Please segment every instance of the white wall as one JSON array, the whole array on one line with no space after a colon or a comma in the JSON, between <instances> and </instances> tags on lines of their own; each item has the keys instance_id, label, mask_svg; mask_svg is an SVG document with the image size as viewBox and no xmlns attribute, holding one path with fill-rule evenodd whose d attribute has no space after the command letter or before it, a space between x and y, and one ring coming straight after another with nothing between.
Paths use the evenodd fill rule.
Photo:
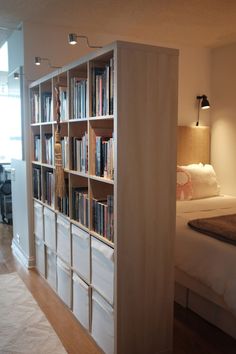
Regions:
<instances>
[{"instance_id":1,"label":"white wall","mask_svg":"<svg viewBox=\"0 0 236 354\"><path fill-rule=\"evenodd\" d=\"M206 94L211 102L210 77L210 64L211 54L210 49L205 48L185 47L180 47L179 70L179 98L178 121L178 125L195 125L198 114L198 103L196 97L198 95ZM210 125L210 110L200 110L200 125Z\"/></svg>"},{"instance_id":2,"label":"white wall","mask_svg":"<svg viewBox=\"0 0 236 354\"><path fill-rule=\"evenodd\" d=\"M215 103L212 106L211 118L212 122L212 138L211 149L212 163L214 166L221 185L222 193L236 195L236 162L235 158L236 146L236 72L235 68L236 58L236 44L233 44L212 50L212 69L211 73L212 93L212 101Z\"/></svg>"}]
</instances>

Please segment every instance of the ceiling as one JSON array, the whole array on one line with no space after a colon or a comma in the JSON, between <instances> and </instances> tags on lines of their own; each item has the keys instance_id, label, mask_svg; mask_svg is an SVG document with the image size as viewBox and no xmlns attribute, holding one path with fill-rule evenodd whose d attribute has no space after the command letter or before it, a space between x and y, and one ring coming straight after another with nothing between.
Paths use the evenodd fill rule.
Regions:
<instances>
[{"instance_id":1,"label":"ceiling","mask_svg":"<svg viewBox=\"0 0 236 354\"><path fill-rule=\"evenodd\" d=\"M105 33L113 33L120 36L127 34L127 35L139 38L143 41L167 42L190 45L214 47L234 42L236 42L236 0L130 0L9 0L0 0L0 45L4 42L12 30L16 29L19 24L24 21L28 21L37 23L58 25L69 28L78 28L78 31L83 32L86 30Z\"/></svg>"}]
</instances>

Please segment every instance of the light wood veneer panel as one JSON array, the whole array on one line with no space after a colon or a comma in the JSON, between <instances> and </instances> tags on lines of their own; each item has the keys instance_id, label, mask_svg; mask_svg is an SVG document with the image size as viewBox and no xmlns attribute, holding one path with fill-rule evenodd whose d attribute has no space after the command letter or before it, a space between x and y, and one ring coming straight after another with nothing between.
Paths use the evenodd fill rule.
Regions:
<instances>
[{"instance_id":1,"label":"light wood veneer panel","mask_svg":"<svg viewBox=\"0 0 236 354\"><path fill-rule=\"evenodd\" d=\"M116 260L117 276L116 280L117 328L117 353L127 354L131 353L142 354L165 353L170 352L172 343L173 293L173 250L175 229L176 144L178 64L178 52L150 47L135 46L118 48L117 59L118 70L117 75L117 167L116 196L117 200L116 241Z\"/></svg>"}]
</instances>

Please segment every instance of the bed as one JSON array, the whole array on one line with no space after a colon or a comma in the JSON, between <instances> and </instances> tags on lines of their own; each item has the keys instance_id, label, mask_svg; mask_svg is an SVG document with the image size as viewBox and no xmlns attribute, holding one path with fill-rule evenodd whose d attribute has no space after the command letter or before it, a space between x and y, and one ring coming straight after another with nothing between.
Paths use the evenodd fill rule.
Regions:
<instances>
[{"instance_id":1,"label":"bed","mask_svg":"<svg viewBox=\"0 0 236 354\"><path fill-rule=\"evenodd\" d=\"M177 201L175 259L175 301L181 305L192 310L211 323L215 325L236 339L236 246L218 240L191 229L187 224L189 220L231 214L236 214L236 197L220 195L209 197ZM191 143L191 149L182 149L182 152L187 150L188 157L185 152L183 160L178 151L178 164L197 163L200 159L205 163L209 163L209 148L209 129L205 130L203 140L207 147L201 151L205 156L199 156L199 150L194 158L195 137L193 138L192 127L189 131L184 127L184 133ZM181 145L185 141L182 138Z\"/></svg>"}]
</instances>

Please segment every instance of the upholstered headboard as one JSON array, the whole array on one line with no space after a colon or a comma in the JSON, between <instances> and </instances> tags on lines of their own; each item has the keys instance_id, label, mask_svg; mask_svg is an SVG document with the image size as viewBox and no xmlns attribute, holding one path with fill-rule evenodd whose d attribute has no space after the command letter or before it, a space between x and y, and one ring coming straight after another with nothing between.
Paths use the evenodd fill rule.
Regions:
<instances>
[{"instance_id":1,"label":"upholstered headboard","mask_svg":"<svg viewBox=\"0 0 236 354\"><path fill-rule=\"evenodd\" d=\"M210 163L210 127L202 127L178 126L177 135L177 165L185 165L193 163L197 163L202 162L203 164Z\"/></svg>"}]
</instances>

